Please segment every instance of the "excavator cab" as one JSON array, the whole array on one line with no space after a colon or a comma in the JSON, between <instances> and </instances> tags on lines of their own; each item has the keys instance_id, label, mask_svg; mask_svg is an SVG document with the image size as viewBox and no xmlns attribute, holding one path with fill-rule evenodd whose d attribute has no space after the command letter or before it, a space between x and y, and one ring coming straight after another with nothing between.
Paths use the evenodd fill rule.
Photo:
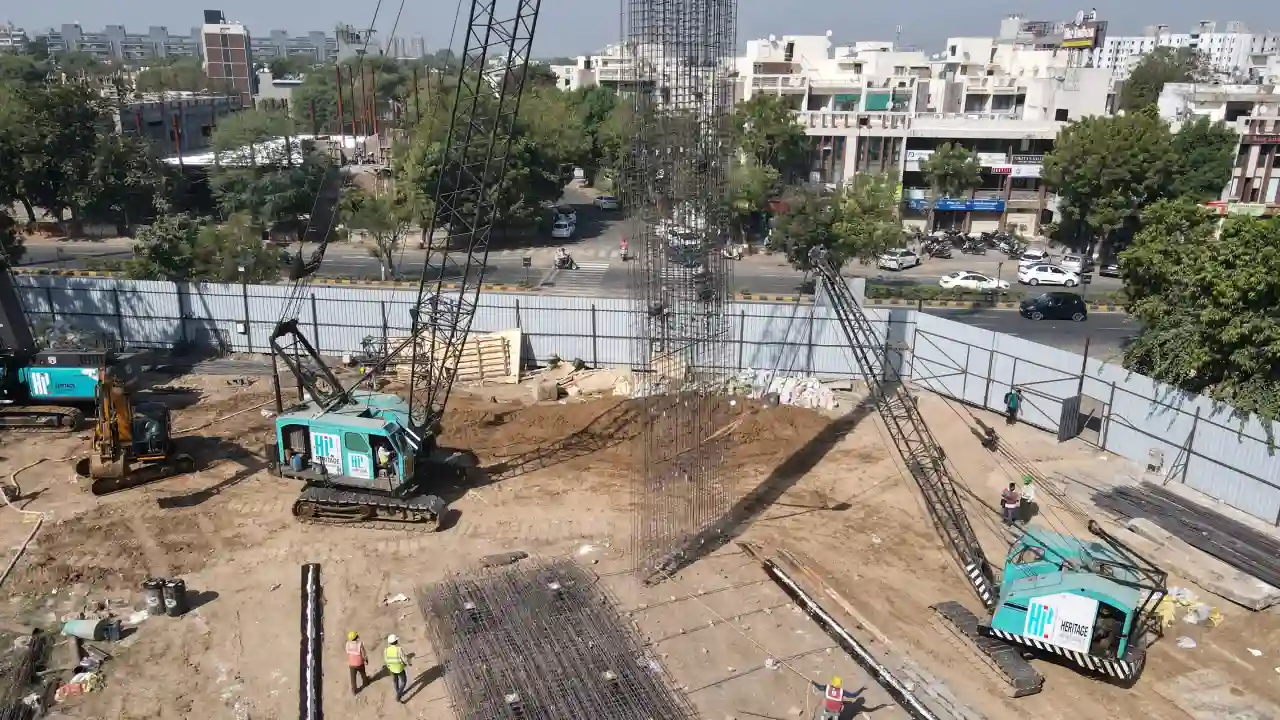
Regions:
<instances>
[{"instance_id":1,"label":"excavator cab","mask_svg":"<svg viewBox=\"0 0 1280 720\"><path fill-rule=\"evenodd\" d=\"M170 410L164 405L159 403L146 402L133 405L132 432L132 455L137 460L142 461L162 459L170 452L172 446Z\"/></svg>"}]
</instances>

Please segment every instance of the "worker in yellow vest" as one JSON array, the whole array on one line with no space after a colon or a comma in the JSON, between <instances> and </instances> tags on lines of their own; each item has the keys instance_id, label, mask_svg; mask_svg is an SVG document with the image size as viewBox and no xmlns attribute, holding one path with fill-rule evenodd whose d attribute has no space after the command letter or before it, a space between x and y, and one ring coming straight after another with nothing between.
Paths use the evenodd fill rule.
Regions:
<instances>
[{"instance_id":1,"label":"worker in yellow vest","mask_svg":"<svg viewBox=\"0 0 1280 720\"><path fill-rule=\"evenodd\" d=\"M351 685L353 695L357 694L363 687L368 685L369 681L366 669L367 661L366 652L357 632L351 630L348 634L348 640L345 647L345 652L349 669ZM357 677L360 681L357 686Z\"/></svg>"},{"instance_id":2,"label":"worker in yellow vest","mask_svg":"<svg viewBox=\"0 0 1280 720\"><path fill-rule=\"evenodd\" d=\"M407 684L406 669L410 663L400 644L397 636L393 634L386 639L388 644L384 652L384 665L392 677L397 701L402 703Z\"/></svg>"}]
</instances>

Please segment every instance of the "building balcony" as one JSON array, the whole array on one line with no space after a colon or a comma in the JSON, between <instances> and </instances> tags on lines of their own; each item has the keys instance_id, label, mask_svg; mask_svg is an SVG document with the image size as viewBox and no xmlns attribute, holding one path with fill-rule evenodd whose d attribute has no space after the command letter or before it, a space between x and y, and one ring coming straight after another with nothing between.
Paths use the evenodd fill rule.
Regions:
<instances>
[{"instance_id":1,"label":"building balcony","mask_svg":"<svg viewBox=\"0 0 1280 720\"><path fill-rule=\"evenodd\" d=\"M864 86L864 77L860 75L854 76L832 77L813 77L808 79L809 86L814 89L820 89L829 91L850 90L861 90Z\"/></svg>"},{"instance_id":2,"label":"building balcony","mask_svg":"<svg viewBox=\"0 0 1280 720\"><path fill-rule=\"evenodd\" d=\"M752 90L763 91L792 92L805 92L808 87L808 78L803 75L781 74L769 74L765 75L752 75Z\"/></svg>"},{"instance_id":3,"label":"building balcony","mask_svg":"<svg viewBox=\"0 0 1280 720\"><path fill-rule=\"evenodd\" d=\"M1019 85L1018 78L1013 77L989 76L982 76L978 77L965 77L965 92L984 92L997 94L1026 92L1026 86Z\"/></svg>"},{"instance_id":4,"label":"building balcony","mask_svg":"<svg viewBox=\"0 0 1280 720\"><path fill-rule=\"evenodd\" d=\"M904 131L909 127L910 122L909 113L834 111L801 111L797 113L799 123L807 129L888 129Z\"/></svg>"}]
</instances>

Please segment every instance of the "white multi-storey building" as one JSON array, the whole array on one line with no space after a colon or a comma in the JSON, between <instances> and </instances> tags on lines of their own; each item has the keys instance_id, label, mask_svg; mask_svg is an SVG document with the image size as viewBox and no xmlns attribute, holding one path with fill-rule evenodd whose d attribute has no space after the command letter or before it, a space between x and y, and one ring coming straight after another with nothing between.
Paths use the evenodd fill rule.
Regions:
<instances>
[{"instance_id":1,"label":"white multi-storey building","mask_svg":"<svg viewBox=\"0 0 1280 720\"><path fill-rule=\"evenodd\" d=\"M0 52L6 51L19 52L24 51L30 39L24 29L18 28L11 24L0 25Z\"/></svg>"},{"instance_id":2,"label":"white multi-storey building","mask_svg":"<svg viewBox=\"0 0 1280 720\"><path fill-rule=\"evenodd\" d=\"M1220 205L1226 211L1258 215L1280 215L1280 92L1274 84L1246 84L1170 83L1164 87L1157 104L1162 116L1174 124L1202 117L1226 123L1235 129L1239 137L1231 180L1223 191Z\"/></svg>"},{"instance_id":3,"label":"white multi-storey building","mask_svg":"<svg viewBox=\"0 0 1280 720\"><path fill-rule=\"evenodd\" d=\"M1216 22L1206 21L1199 24L1186 33L1171 32L1167 25L1148 26L1140 36L1107 36L1094 53L1093 61L1096 66L1110 69L1115 79L1124 80L1142 56L1158 47L1191 48L1203 55L1209 68L1222 79L1243 82L1256 78L1268 66L1268 59L1280 53L1280 32L1253 33L1241 22L1227 22L1224 32L1218 32Z\"/></svg>"}]
</instances>

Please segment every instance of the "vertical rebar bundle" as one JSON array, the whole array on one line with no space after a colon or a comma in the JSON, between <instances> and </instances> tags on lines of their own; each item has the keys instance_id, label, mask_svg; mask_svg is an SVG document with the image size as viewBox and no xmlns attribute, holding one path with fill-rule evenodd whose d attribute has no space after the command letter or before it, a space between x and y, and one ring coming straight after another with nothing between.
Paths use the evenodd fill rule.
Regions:
<instances>
[{"instance_id":1,"label":"vertical rebar bundle","mask_svg":"<svg viewBox=\"0 0 1280 720\"><path fill-rule=\"evenodd\" d=\"M728 486L718 477L725 453L723 387L729 368L729 316L725 309L732 289L731 262L723 251L731 241L728 225L728 177L732 148L730 129L733 95L736 0L626 0L624 14L631 80L626 87L633 124L632 140L619 191L629 218L629 236L636 253L631 274L631 297L640 313L637 355L641 373L636 390L646 398L643 459L633 480L633 552L639 571L649 575L694 551L690 544L728 511L731 499Z\"/></svg>"},{"instance_id":2,"label":"vertical rebar bundle","mask_svg":"<svg viewBox=\"0 0 1280 720\"><path fill-rule=\"evenodd\" d=\"M566 718L601 720L692 720L697 716L686 698L676 691L656 659L647 655L640 639L629 629L594 576L570 560L555 560L481 570L466 576L456 575L419 592L420 605L459 720L562 720Z\"/></svg>"}]
</instances>

